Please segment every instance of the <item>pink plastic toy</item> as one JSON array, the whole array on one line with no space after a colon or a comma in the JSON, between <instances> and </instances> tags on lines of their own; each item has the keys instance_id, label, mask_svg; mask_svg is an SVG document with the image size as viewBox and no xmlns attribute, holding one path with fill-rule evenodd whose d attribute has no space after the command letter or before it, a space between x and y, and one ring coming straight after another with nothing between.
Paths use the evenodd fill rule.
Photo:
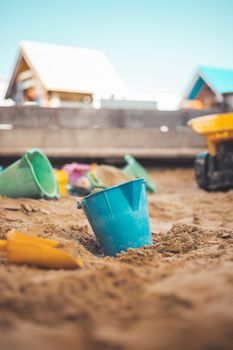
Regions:
<instances>
[{"instance_id":1,"label":"pink plastic toy","mask_svg":"<svg viewBox=\"0 0 233 350\"><path fill-rule=\"evenodd\" d=\"M85 176L88 171L90 171L91 166L90 165L73 162L74 163L64 165L62 169L66 171L68 173L69 177L69 184L71 185L75 185L77 181L80 177Z\"/></svg>"}]
</instances>

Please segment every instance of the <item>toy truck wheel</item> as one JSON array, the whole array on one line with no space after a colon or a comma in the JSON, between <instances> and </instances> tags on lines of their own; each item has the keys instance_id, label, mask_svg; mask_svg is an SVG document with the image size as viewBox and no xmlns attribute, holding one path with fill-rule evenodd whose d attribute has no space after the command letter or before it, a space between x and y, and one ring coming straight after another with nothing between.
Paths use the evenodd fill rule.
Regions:
<instances>
[{"instance_id":1,"label":"toy truck wheel","mask_svg":"<svg viewBox=\"0 0 233 350\"><path fill-rule=\"evenodd\" d=\"M208 162L209 156L208 152L203 152L196 156L194 167L196 180L200 188L207 190L209 189L209 183L207 174L208 172Z\"/></svg>"}]
</instances>

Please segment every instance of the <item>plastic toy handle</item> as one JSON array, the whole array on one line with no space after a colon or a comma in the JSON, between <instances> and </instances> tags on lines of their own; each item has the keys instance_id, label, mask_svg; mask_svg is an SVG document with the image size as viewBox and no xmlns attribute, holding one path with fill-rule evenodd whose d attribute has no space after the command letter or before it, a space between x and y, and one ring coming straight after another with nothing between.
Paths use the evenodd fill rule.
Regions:
<instances>
[{"instance_id":1,"label":"plastic toy handle","mask_svg":"<svg viewBox=\"0 0 233 350\"><path fill-rule=\"evenodd\" d=\"M77 209L82 209L82 202L78 201L77 202Z\"/></svg>"}]
</instances>

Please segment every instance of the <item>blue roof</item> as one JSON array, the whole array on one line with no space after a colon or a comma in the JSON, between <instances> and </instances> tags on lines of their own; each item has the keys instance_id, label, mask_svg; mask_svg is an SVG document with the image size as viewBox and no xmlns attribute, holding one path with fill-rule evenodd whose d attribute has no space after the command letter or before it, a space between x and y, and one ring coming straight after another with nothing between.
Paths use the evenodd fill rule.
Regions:
<instances>
[{"instance_id":1,"label":"blue roof","mask_svg":"<svg viewBox=\"0 0 233 350\"><path fill-rule=\"evenodd\" d=\"M198 71L198 76L199 76L195 83L195 84L189 94L189 99L195 99L197 95L205 83L212 89L216 92L220 94L228 93L232 93L233 91L233 69L211 68L213 67L200 67Z\"/></svg>"}]
</instances>

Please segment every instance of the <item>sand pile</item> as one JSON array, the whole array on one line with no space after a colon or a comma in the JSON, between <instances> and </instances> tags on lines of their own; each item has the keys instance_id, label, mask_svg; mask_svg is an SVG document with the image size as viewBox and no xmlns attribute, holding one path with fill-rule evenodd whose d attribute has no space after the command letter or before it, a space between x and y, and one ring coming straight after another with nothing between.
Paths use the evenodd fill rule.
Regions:
<instances>
[{"instance_id":1,"label":"sand pile","mask_svg":"<svg viewBox=\"0 0 233 350\"><path fill-rule=\"evenodd\" d=\"M2 261L0 265L0 332L1 338L0 349L59 349L126 349L131 350L164 349L232 349L233 306L233 191L225 193L206 193L197 189L191 170L155 172L159 191L149 199L151 222L154 246L122 253L116 258L104 257L82 211L76 209L76 201L73 197L64 198L58 201L0 199L0 237L4 238L7 231L13 227L43 237L49 237L61 241L67 251L83 256L85 269L73 271L62 271L45 270L24 266L7 265Z\"/></svg>"},{"instance_id":2,"label":"sand pile","mask_svg":"<svg viewBox=\"0 0 233 350\"><path fill-rule=\"evenodd\" d=\"M101 184L105 185L107 187L112 187L131 180L135 178L125 174L122 170L117 168L113 166L103 165L98 165L95 171L95 174Z\"/></svg>"}]
</instances>

